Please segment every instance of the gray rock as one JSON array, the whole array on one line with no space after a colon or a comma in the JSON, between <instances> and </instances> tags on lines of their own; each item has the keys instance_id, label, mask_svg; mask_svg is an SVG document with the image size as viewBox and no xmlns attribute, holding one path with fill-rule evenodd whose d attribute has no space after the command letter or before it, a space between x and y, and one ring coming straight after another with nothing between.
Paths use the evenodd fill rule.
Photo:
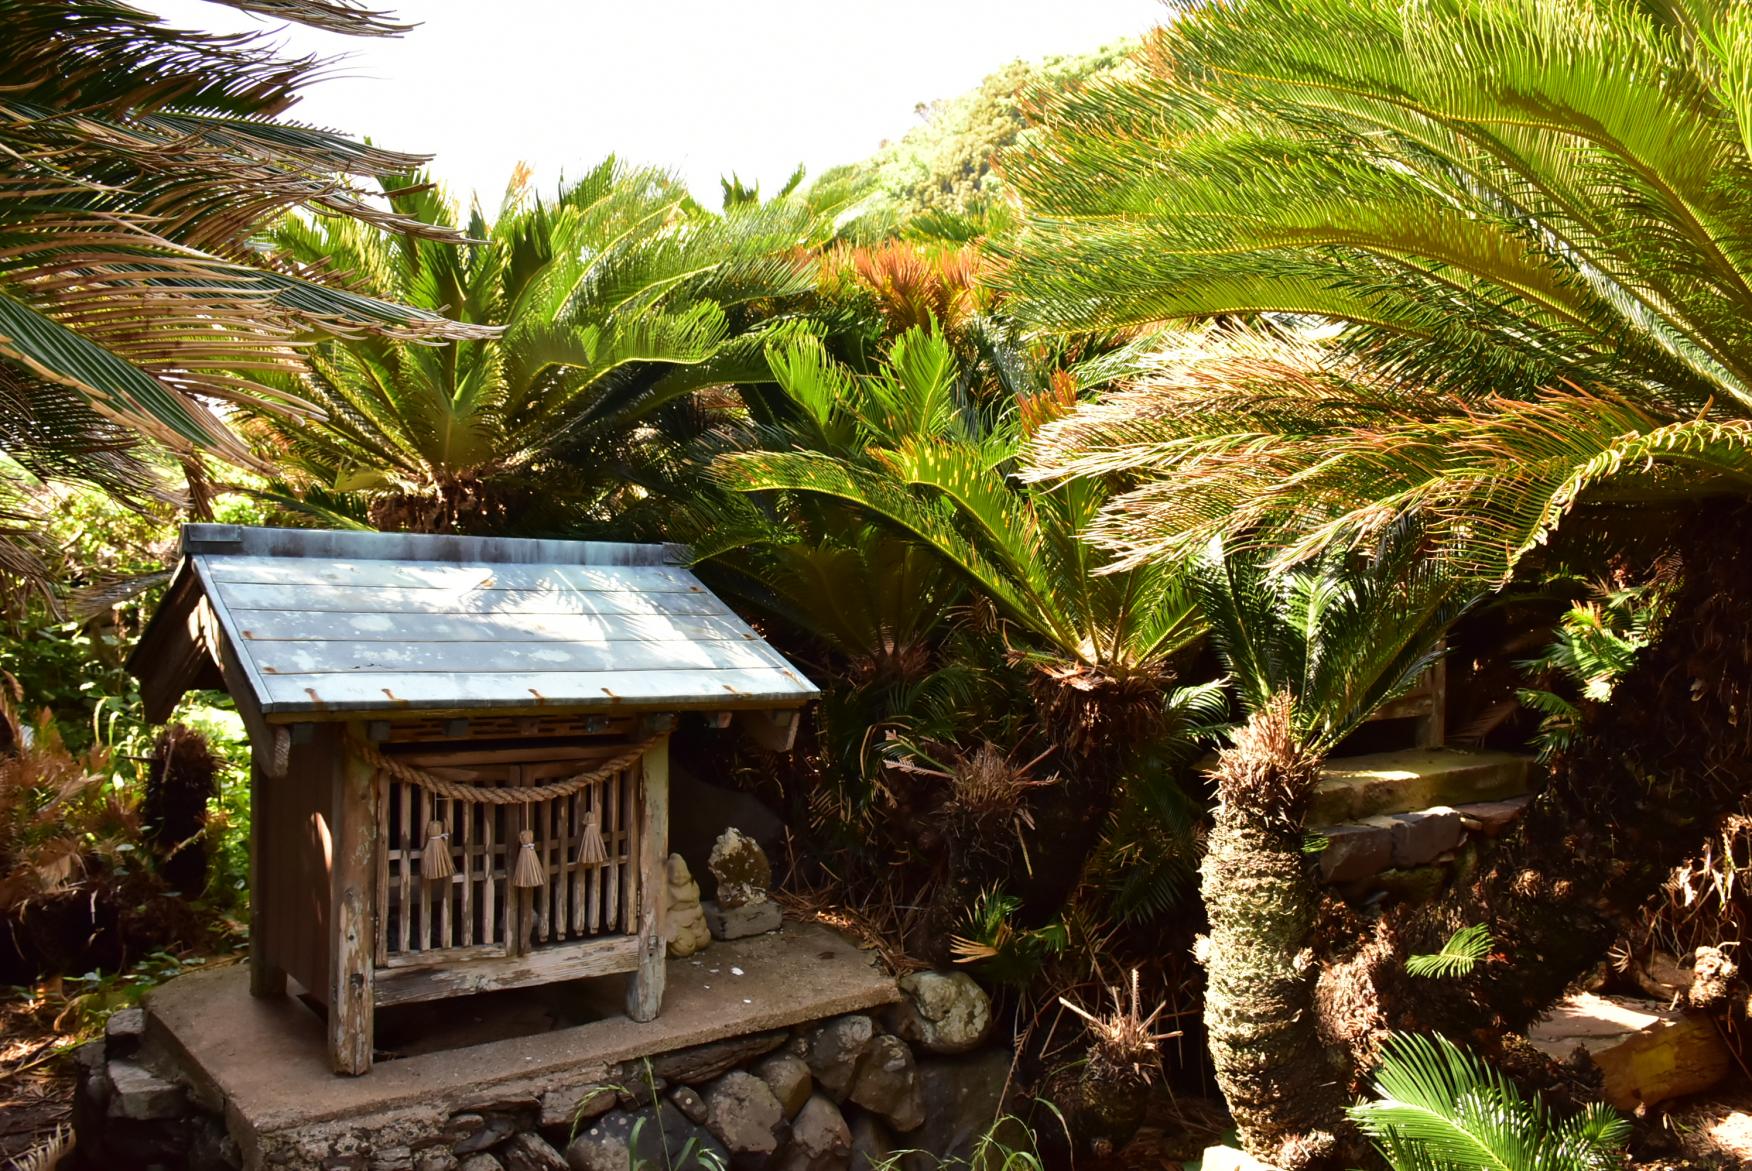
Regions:
<instances>
[{"instance_id":1,"label":"gray rock","mask_svg":"<svg viewBox=\"0 0 1752 1171\"><path fill-rule=\"evenodd\" d=\"M670 803L669 848L684 855L705 896L711 896L714 879L705 867L716 838L726 826L734 825L756 840L770 854L783 848L787 829L782 821L751 795L699 779L679 761L672 761L670 772Z\"/></svg>"},{"instance_id":2,"label":"gray rock","mask_svg":"<svg viewBox=\"0 0 1752 1171\"><path fill-rule=\"evenodd\" d=\"M764 901L772 880L771 865L759 843L732 825L722 833L714 844L709 859L708 868L716 880L715 902L727 912L753 902Z\"/></svg>"},{"instance_id":3,"label":"gray rock","mask_svg":"<svg viewBox=\"0 0 1752 1171\"><path fill-rule=\"evenodd\" d=\"M415 1171L457 1171L459 1164L457 1157L446 1147L430 1147L414 1153L413 1160Z\"/></svg>"},{"instance_id":4,"label":"gray rock","mask_svg":"<svg viewBox=\"0 0 1752 1171\"><path fill-rule=\"evenodd\" d=\"M844 1100L856 1075L858 1064L870 1047L876 1035L875 1025L869 1016L854 1014L834 1019L817 1028L810 1036L806 1060L812 1074L828 1095L838 1101Z\"/></svg>"},{"instance_id":5,"label":"gray rock","mask_svg":"<svg viewBox=\"0 0 1752 1171\"><path fill-rule=\"evenodd\" d=\"M565 1159L570 1171L627 1171L636 1166L661 1171L717 1171L729 1161L729 1152L706 1129L691 1123L666 1101L661 1107L633 1112L615 1110L592 1121L566 1148Z\"/></svg>"},{"instance_id":6,"label":"gray rock","mask_svg":"<svg viewBox=\"0 0 1752 1171\"><path fill-rule=\"evenodd\" d=\"M706 1104L698 1092L687 1086L679 1086L669 1094L670 1102L690 1121L699 1124L705 1123L708 1117Z\"/></svg>"},{"instance_id":7,"label":"gray rock","mask_svg":"<svg viewBox=\"0 0 1752 1171\"><path fill-rule=\"evenodd\" d=\"M525 1132L515 1135L500 1153L500 1159L507 1171L569 1171L566 1161L552 1146L536 1134Z\"/></svg>"},{"instance_id":8,"label":"gray rock","mask_svg":"<svg viewBox=\"0 0 1752 1171\"><path fill-rule=\"evenodd\" d=\"M641 1065L637 1072L625 1076L618 1093L618 1103L623 1110L654 1106L670 1083L666 1078Z\"/></svg>"},{"instance_id":9,"label":"gray rock","mask_svg":"<svg viewBox=\"0 0 1752 1171\"><path fill-rule=\"evenodd\" d=\"M891 1026L901 1038L931 1053L954 1054L969 1052L983 1043L992 1026L990 999L982 988L965 972L924 971L906 974L897 983L905 998L891 1010Z\"/></svg>"},{"instance_id":10,"label":"gray rock","mask_svg":"<svg viewBox=\"0 0 1752 1171\"><path fill-rule=\"evenodd\" d=\"M897 1131L906 1132L917 1129L924 1122L924 1106L920 1094L919 1080L913 1053L899 1038L885 1034L875 1037L859 1065L848 1095L849 1100L879 1116Z\"/></svg>"},{"instance_id":11,"label":"gray rock","mask_svg":"<svg viewBox=\"0 0 1752 1171\"><path fill-rule=\"evenodd\" d=\"M496 1115L484 1119L482 1125L472 1133L452 1143L451 1150L460 1157L488 1150L516 1133L518 1128L514 1120L501 1115ZM478 1115L464 1115L459 1117L481 1117Z\"/></svg>"},{"instance_id":12,"label":"gray rock","mask_svg":"<svg viewBox=\"0 0 1752 1171\"><path fill-rule=\"evenodd\" d=\"M721 907L718 903L709 901L702 904L706 925L713 938L723 941L727 941L755 936L777 930L782 926L782 912L777 904L766 898L764 894L757 900L748 902L736 907Z\"/></svg>"},{"instance_id":13,"label":"gray rock","mask_svg":"<svg viewBox=\"0 0 1752 1171\"><path fill-rule=\"evenodd\" d=\"M458 1171L505 1171L504 1165L490 1153L482 1152L476 1152L462 1159L458 1165Z\"/></svg>"},{"instance_id":14,"label":"gray rock","mask_svg":"<svg viewBox=\"0 0 1752 1171\"><path fill-rule=\"evenodd\" d=\"M852 1133L841 1111L828 1099L815 1094L806 1102L793 1124L792 1141L777 1164L780 1171L844 1171L850 1165L853 1147Z\"/></svg>"},{"instance_id":15,"label":"gray rock","mask_svg":"<svg viewBox=\"0 0 1752 1171\"><path fill-rule=\"evenodd\" d=\"M371 1171L415 1171L411 1149L405 1146L385 1146L374 1150L371 1155L369 1164Z\"/></svg>"},{"instance_id":16,"label":"gray rock","mask_svg":"<svg viewBox=\"0 0 1752 1171\"><path fill-rule=\"evenodd\" d=\"M704 1095L707 1111L706 1126L740 1162L756 1164L770 1156L788 1140L790 1130L780 1102L764 1081L745 1071L731 1071L708 1087Z\"/></svg>"},{"instance_id":17,"label":"gray rock","mask_svg":"<svg viewBox=\"0 0 1752 1171\"><path fill-rule=\"evenodd\" d=\"M107 1113L110 1117L138 1121L157 1121L178 1118L189 1112L187 1094L179 1084L132 1060L113 1060L108 1063L107 1072L111 1090L108 1101Z\"/></svg>"},{"instance_id":18,"label":"gray rock","mask_svg":"<svg viewBox=\"0 0 1752 1171\"><path fill-rule=\"evenodd\" d=\"M1323 881L1335 883L1351 882L1370 877L1391 866L1393 862L1393 830L1391 824L1342 824L1320 827L1316 832L1326 839L1327 846L1316 855Z\"/></svg>"},{"instance_id":19,"label":"gray rock","mask_svg":"<svg viewBox=\"0 0 1752 1171\"><path fill-rule=\"evenodd\" d=\"M1393 838L1393 863L1398 868L1415 867L1430 863L1441 855L1457 847L1464 836L1465 829L1459 814L1451 807L1439 806L1424 810L1391 815Z\"/></svg>"},{"instance_id":20,"label":"gray rock","mask_svg":"<svg viewBox=\"0 0 1752 1171\"><path fill-rule=\"evenodd\" d=\"M145 1014L142 1008L132 1007L114 1012L106 1021L104 1054L111 1059L130 1057L137 1052L143 1040L145 1031Z\"/></svg>"},{"instance_id":21,"label":"gray rock","mask_svg":"<svg viewBox=\"0 0 1752 1171\"><path fill-rule=\"evenodd\" d=\"M908 1147L932 1153L924 1159L907 1156L906 1168L938 1168L941 1160L971 1160L976 1140L1003 1114L1004 1094L1011 1068L1011 1055L1007 1050L989 1049L957 1057L934 1057L917 1061L921 1098L930 1105L923 1125L905 1140Z\"/></svg>"},{"instance_id":22,"label":"gray rock","mask_svg":"<svg viewBox=\"0 0 1752 1171\"><path fill-rule=\"evenodd\" d=\"M781 1053L767 1058L754 1067L753 1072L766 1083L780 1102L787 1118L794 1118L808 1100L813 1091L813 1079L808 1064L802 1059L789 1053Z\"/></svg>"},{"instance_id":23,"label":"gray rock","mask_svg":"<svg viewBox=\"0 0 1752 1171\"><path fill-rule=\"evenodd\" d=\"M874 1171L892 1157L896 1149L894 1138L880 1120L865 1112L856 1112L850 1122L851 1151L850 1171Z\"/></svg>"}]
</instances>

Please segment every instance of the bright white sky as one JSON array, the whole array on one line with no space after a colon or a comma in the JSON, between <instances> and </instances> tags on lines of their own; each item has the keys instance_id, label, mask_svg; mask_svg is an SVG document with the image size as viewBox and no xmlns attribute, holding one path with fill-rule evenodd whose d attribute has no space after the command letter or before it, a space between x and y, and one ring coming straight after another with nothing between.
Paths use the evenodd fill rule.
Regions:
<instances>
[{"instance_id":1,"label":"bright white sky","mask_svg":"<svg viewBox=\"0 0 1752 1171\"><path fill-rule=\"evenodd\" d=\"M433 170L456 193L475 189L493 210L516 161L530 162L542 188L613 153L679 170L701 202L717 206L719 176L733 171L771 191L802 161L813 175L836 163L856 161L917 124L917 103L958 95L1008 61L1087 51L1123 36L1138 36L1167 16L1161 0L645 0L377 0L417 28L400 39L350 39L291 26L284 37L294 52L350 53L338 76L316 84L289 117L371 138L386 147L437 155ZM260 20L202 0L142 0L177 26L226 31L265 27Z\"/></svg>"}]
</instances>

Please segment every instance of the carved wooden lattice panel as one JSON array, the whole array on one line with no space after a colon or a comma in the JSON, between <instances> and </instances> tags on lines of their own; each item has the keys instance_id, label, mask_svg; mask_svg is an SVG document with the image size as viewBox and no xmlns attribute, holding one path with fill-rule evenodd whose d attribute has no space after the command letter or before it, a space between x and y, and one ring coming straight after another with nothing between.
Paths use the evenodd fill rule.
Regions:
<instances>
[{"instance_id":1,"label":"carved wooden lattice panel","mask_svg":"<svg viewBox=\"0 0 1752 1171\"><path fill-rule=\"evenodd\" d=\"M497 804L463 801L380 773L384 836L379 849L377 963L380 967L430 965L483 957L517 955L540 949L636 933L639 884L640 767L636 763L569 795L543 800ZM477 786L512 789L547 784L572 776L625 751L625 743L574 748L528 748L397 754L398 758L438 777ZM442 823L454 873L447 878L428 879L421 872L429 825ZM533 888L513 884L522 830L529 830L543 882ZM579 863L579 849L590 813L595 812L606 857L601 863Z\"/></svg>"}]
</instances>

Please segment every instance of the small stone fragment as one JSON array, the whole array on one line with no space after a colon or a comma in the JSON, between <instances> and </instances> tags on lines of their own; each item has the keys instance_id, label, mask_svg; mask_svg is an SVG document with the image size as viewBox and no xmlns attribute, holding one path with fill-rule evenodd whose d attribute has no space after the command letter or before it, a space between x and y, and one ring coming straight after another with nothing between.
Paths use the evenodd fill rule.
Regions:
<instances>
[{"instance_id":1,"label":"small stone fragment","mask_svg":"<svg viewBox=\"0 0 1752 1171\"><path fill-rule=\"evenodd\" d=\"M716 903L728 911L764 899L772 880L771 866L764 852L757 842L734 827L728 827L715 843L709 858L709 868L717 882Z\"/></svg>"},{"instance_id":2,"label":"small stone fragment","mask_svg":"<svg viewBox=\"0 0 1752 1171\"><path fill-rule=\"evenodd\" d=\"M760 900L732 908L725 908L714 902L708 901L702 905L703 914L711 935L718 940L727 941L754 936L779 929L782 925L782 913L778 905L763 896Z\"/></svg>"},{"instance_id":3,"label":"small stone fragment","mask_svg":"<svg viewBox=\"0 0 1752 1171\"><path fill-rule=\"evenodd\" d=\"M112 1059L133 1056L138 1050L145 1033L145 1014L142 1008L132 1007L114 1012L105 1023L105 1055Z\"/></svg>"},{"instance_id":4,"label":"small stone fragment","mask_svg":"<svg viewBox=\"0 0 1752 1171\"><path fill-rule=\"evenodd\" d=\"M837 1101L843 1101L853 1082L859 1062L870 1047L875 1035L875 1026L869 1016L854 1014L828 1021L811 1033L806 1060L812 1074L828 1095Z\"/></svg>"},{"instance_id":5,"label":"small stone fragment","mask_svg":"<svg viewBox=\"0 0 1752 1171\"><path fill-rule=\"evenodd\" d=\"M817 1095L809 1098L800 1111L793 1125L792 1141L778 1165L781 1171L836 1171L847 1166L853 1150L853 1136L841 1111L828 1099Z\"/></svg>"},{"instance_id":6,"label":"small stone fragment","mask_svg":"<svg viewBox=\"0 0 1752 1171\"><path fill-rule=\"evenodd\" d=\"M504 1165L490 1153L478 1152L465 1157L458 1165L458 1171L505 1171Z\"/></svg>"},{"instance_id":7,"label":"small stone fragment","mask_svg":"<svg viewBox=\"0 0 1752 1171\"><path fill-rule=\"evenodd\" d=\"M189 1103L184 1089L177 1083L132 1060L113 1060L108 1063L108 1075L111 1086L108 1108L109 1117L141 1121L157 1121L180 1117L189 1111Z\"/></svg>"},{"instance_id":8,"label":"small stone fragment","mask_svg":"<svg viewBox=\"0 0 1752 1171\"><path fill-rule=\"evenodd\" d=\"M452 1143L452 1151L460 1156L485 1151L495 1146L517 1131L516 1124L510 1119L503 1116L493 1116L485 1119L482 1126L472 1134Z\"/></svg>"},{"instance_id":9,"label":"small stone fragment","mask_svg":"<svg viewBox=\"0 0 1752 1171\"><path fill-rule=\"evenodd\" d=\"M614 1107L617 1101L617 1091L605 1086L595 1086L581 1091L575 1087L551 1089L540 1098L538 1124L542 1128L572 1127L576 1123L601 1115Z\"/></svg>"},{"instance_id":10,"label":"small stone fragment","mask_svg":"<svg viewBox=\"0 0 1752 1171\"><path fill-rule=\"evenodd\" d=\"M534 1133L522 1132L513 1137L500 1154L500 1159L506 1171L569 1171L566 1161L549 1143Z\"/></svg>"},{"instance_id":11,"label":"small stone fragment","mask_svg":"<svg viewBox=\"0 0 1752 1171\"><path fill-rule=\"evenodd\" d=\"M891 1035L876 1036L859 1065L848 1095L849 1100L879 1116L897 1131L905 1132L916 1129L924 1120L924 1110L913 1054L902 1041Z\"/></svg>"},{"instance_id":12,"label":"small stone fragment","mask_svg":"<svg viewBox=\"0 0 1752 1171\"><path fill-rule=\"evenodd\" d=\"M892 1010L890 1019L897 1036L930 1052L940 1054L956 1054L970 1051L982 1044L992 1025L989 996L966 972L923 971L906 974L897 984L906 998Z\"/></svg>"},{"instance_id":13,"label":"small stone fragment","mask_svg":"<svg viewBox=\"0 0 1752 1171\"><path fill-rule=\"evenodd\" d=\"M706 1127L736 1156L743 1156L747 1159L763 1159L771 1155L788 1139L790 1131L779 1101L764 1081L744 1071L732 1071L708 1087L704 1095L707 1109Z\"/></svg>"},{"instance_id":14,"label":"small stone fragment","mask_svg":"<svg viewBox=\"0 0 1752 1171\"><path fill-rule=\"evenodd\" d=\"M685 957L694 954L709 945L711 937L701 905L700 890L683 857L673 852L667 860L667 896L668 949L670 956Z\"/></svg>"},{"instance_id":15,"label":"small stone fragment","mask_svg":"<svg viewBox=\"0 0 1752 1171\"><path fill-rule=\"evenodd\" d=\"M781 1104L787 1118L794 1118L813 1093L813 1079L806 1061L788 1052L769 1057L755 1066L753 1072L767 1084Z\"/></svg>"},{"instance_id":16,"label":"small stone fragment","mask_svg":"<svg viewBox=\"0 0 1752 1171\"><path fill-rule=\"evenodd\" d=\"M614 1111L594 1121L567 1146L566 1159L570 1171L629 1171L633 1168L648 1168L652 1171L719 1171L728 1164L729 1153L707 1130L690 1122L666 1101L658 1108L634 1112Z\"/></svg>"},{"instance_id":17,"label":"small stone fragment","mask_svg":"<svg viewBox=\"0 0 1752 1171\"><path fill-rule=\"evenodd\" d=\"M446 1147L432 1147L416 1152L413 1157L413 1164L415 1171L458 1171L459 1163L455 1155Z\"/></svg>"},{"instance_id":18,"label":"small stone fragment","mask_svg":"<svg viewBox=\"0 0 1752 1171\"><path fill-rule=\"evenodd\" d=\"M705 1124L708 1115L705 1102L698 1092L687 1086L679 1086L669 1094L670 1102L690 1121L697 1124Z\"/></svg>"}]
</instances>

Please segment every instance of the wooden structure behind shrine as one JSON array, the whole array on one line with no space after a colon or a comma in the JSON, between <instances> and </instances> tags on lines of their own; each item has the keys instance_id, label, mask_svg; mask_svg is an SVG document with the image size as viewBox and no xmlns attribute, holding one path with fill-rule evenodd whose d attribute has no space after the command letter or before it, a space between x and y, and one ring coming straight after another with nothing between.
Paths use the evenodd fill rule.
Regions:
<instances>
[{"instance_id":1,"label":"wooden structure behind shrine","mask_svg":"<svg viewBox=\"0 0 1752 1171\"><path fill-rule=\"evenodd\" d=\"M382 1006L586 977L629 972L628 1015L641 1021L658 1014L664 982L663 870L667 852L667 739L682 713L699 713L711 727L739 726L775 751L791 747L799 711L817 689L684 568L676 546L273 529L203 524L184 526L181 564L131 660L151 722L166 721L187 689L221 687L233 697L252 742L251 992L284 996L289 978L326 1010L330 1058L337 1073L366 1073L373 1058L373 1010Z\"/></svg>"}]
</instances>

